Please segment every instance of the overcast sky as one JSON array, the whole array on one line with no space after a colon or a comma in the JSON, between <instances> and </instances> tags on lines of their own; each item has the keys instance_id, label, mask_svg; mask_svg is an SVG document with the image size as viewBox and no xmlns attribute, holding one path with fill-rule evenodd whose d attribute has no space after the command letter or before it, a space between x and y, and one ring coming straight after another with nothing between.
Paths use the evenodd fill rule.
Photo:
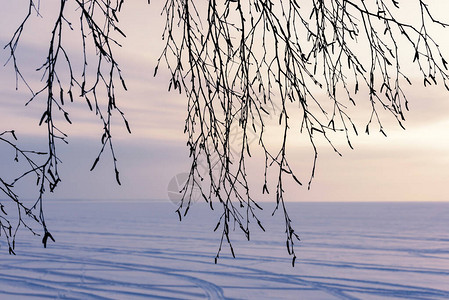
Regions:
<instances>
[{"instance_id":1,"label":"overcast sky","mask_svg":"<svg viewBox=\"0 0 449 300\"><path fill-rule=\"evenodd\" d=\"M94 114L89 112L85 103L66 104L74 125L64 127L69 136L69 145L60 144L59 149L62 161L61 170L62 183L51 198L95 199L167 199L167 186L173 177L188 170L189 164L183 129L186 106L185 96L167 92L168 78L166 70L160 68L158 77L153 77L154 67L163 45L160 38L164 19L160 15L160 4L154 3L148 6L145 1L125 2L120 24L127 37L117 55L128 86L128 92L118 91L119 101L131 124L132 134L127 134L125 128L118 121L115 127L115 142L122 179L122 187L115 183L111 158L106 154L96 170L88 172L100 148L101 126ZM386 137L374 130L370 136L362 135L351 138L355 150L350 150L344 140L334 141L344 156L339 158L327 145L320 148L316 177L310 191L292 184L288 188L287 199L293 201L448 201L449 165L449 92L440 86L423 89L422 80L416 76L414 85L407 88L411 111L406 114L405 132L385 115ZM14 75L10 64L0 68L0 131L15 129L24 148L45 147L45 129L37 127L42 111L42 102L23 107L30 95L22 83L16 92ZM43 63L48 39L45 20L49 2L41 2L43 19L35 19L33 25L28 27L20 46L20 63L24 74L34 88L39 87L40 74L33 71ZM0 13L0 44L5 45L26 11L21 6L23 1L1 1L2 9ZM302 180L307 182L313 156L308 145L299 140L292 143L289 151L292 162ZM11 172L13 155L0 145L1 163L1 175ZM354 112L354 119L358 120L359 132L362 132L371 112L362 108ZM256 187L262 187L262 177L256 175L252 180ZM449 4L438 4L438 11L449 11ZM8 54L4 49L0 54L2 64L7 61ZM261 167L255 157L251 162L255 170ZM25 190L23 194L27 197L34 197L33 192Z\"/></svg>"}]
</instances>

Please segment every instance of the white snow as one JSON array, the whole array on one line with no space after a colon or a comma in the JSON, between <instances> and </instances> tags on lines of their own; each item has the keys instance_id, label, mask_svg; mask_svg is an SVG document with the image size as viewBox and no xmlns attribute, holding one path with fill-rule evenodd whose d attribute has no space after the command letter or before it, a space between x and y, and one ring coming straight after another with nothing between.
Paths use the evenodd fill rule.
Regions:
<instances>
[{"instance_id":1,"label":"white snow","mask_svg":"<svg viewBox=\"0 0 449 300\"><path fill-rule=\"evenodd\" d=\"M274 203L264 203L263 223L268 232L262 232L255 223L248 243L237 229L233 234L236 259L231 258L229 248L225 247L216 266L213 261L219 244L220 232L213 232L217 214L213 215L205 205L195 204L183 222L178 221L174 205L169 202L133 201L114 202L98 201L50 201L46 203L47 222L56 241L44 249L37 238L25 231L20 231L16 244L16 256L9 255L3 240L0 249L0 299L46 299L51 298L74 299L340 299L449 299L449 203L289 203L290 214L302 240L296 248L298 258L295 268L291 268L291 259L285 250L284 225L280 214L270 217Z\"/></svg>"}]
</instances>

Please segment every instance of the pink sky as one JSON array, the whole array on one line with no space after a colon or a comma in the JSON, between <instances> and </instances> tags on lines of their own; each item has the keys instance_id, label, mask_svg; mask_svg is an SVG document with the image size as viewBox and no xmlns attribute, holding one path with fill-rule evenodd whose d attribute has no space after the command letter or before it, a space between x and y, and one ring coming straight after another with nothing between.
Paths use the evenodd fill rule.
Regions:
<instances>
[{"instance_id":1,"label":"pink sky","mask_svg":"<svg viewBox=\"0 0 449 300\"><path fill-rule=\"evenodd\" d=\"M60 144L63 162L61 166L62 183L51 198L154 199L167 199L167 184L176 175L187 171L189 166L183 131L186 100L182 95L167 92L168 83L166 70L160 68L158 77L153 77L155 62L163 46L160 37L162 31L163 19L159 14L160 4L145 5L145 1L124 4L121 26L129 38L122 40L124 47L117 52L129 92L119 92L120 102L130 121L133 133L129 135L121 124L117 123L115 140L123 186L116 186L110 157L104 157L97 170L88 172L100 146L101 128L94 115L89 112L85 103L68 105L74 125L64 127L69 135L69 145ZM293 201L448 201L449 165L449 92L440 86L423 89L422 81L418 76L413 86L407 88L411 111L406 115L405 132L385 115L385 127L388 138L375 131L369 136L362 134L351 138L355 150L350 150L344 139L334 141L344 157L337 156L328 145L320 145L317 173L311 190L291 184L288 189L287 199ZM2 102L0 113L0 131L16 129L22 143L37 144L44 138L45 131L37 126L42 111L38 103L23 108L29 96L23 84L17 92L14 88L14 75L10 66L0 68L0 98ZM39 75L33 71L43 62L47 39L38 33L45 28L45 22L38 20L21 44L22 70L35 88L39 86ZM301 180L307 183L313 156L308 145L299 139L292 142L289 149L293 166L297 169ZM21 9L7 6L0 13L0 42L5 45L18 21L16 16ZM353 112L361 134L371 111L363 109L363 105ZM252 180L259 191L263 184L260 174L255 174ZM250 162L256 172L263 161L256 158ZM439 11L449 11L449 4L437 4ZM6 61L8 53L2 50L0 57L2 63ZM27 198L33 196L32 192L26 193ZM449 58L449 47L444 46ZM45 6L41 10L45 18Z\"/></svg>"}]
</instances>

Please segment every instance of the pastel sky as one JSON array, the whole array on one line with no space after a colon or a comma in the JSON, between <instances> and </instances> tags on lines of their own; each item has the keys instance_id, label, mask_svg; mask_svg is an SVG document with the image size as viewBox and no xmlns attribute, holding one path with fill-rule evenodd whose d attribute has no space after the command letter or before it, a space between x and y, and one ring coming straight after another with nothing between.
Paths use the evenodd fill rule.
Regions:
<instances>
[{"instance_id":1,"label":"pastel sky","mask_svg":"<svg viewBox=\"0 0 449 300\"><path fill-rule=\"evenodd\" d=\"M118 59L127 82L128 92L118 91L119 101L131 124L132 134L128 134L119 121L115 127L115 143L122 180L122 186L116 185L110 156L105 155L95 171L88 172L100 148L101 126L94 114L89 112L85 103L66 104L74 124L63 128L69 136L69 145L59 144L59 150L62 161L61 170L62 183L50 198L94 199L167 199L167 185L173 177L188 170L189 166L186 138L183 133L186 102L185 96L168 91L168 75L165 69L160 69L157 77L153 77L156 60L162 49L161 35L164 19L160 16L161 2L147 5L145 1L129 1L124 4L120 25L127 35L127 39L122 39L123 48L117 50ZM377 132L352 137L353 150L349 149L344 139L333 140L344 157L337 156L329 146L320 145L316 176L310 191L291 183L287 191L287 199L291 201L448 201L449 165L449 93L440 85L424 89L421 78L412 76L415 84L407 88L411 111L406 114L406 131L402 129L385 114L384 123L388 138ZM45 151L45 131L38 124L42 110L42 101L23 107L30 95L23 83L19 85L19 90L15 91L15 80L11 64L0 68L0 131L15 129L18 135L20 144L25 148L41 147ZM39 87L40 74L33 71L43 63L48 39L46 16L51 1L42 4L43 19L34 18L35 25L28 27L19 48L21 70L34 88ZM0 44L5 45L19 23L19 17L25 14L22 1L2 1L0 15ZM313 155L309 145L299 139L292 142L289 149L293 166L297 169L300 179L307 182L310 172ZM14 165L9 162L14 156L0 144L1 162L1 175L12 172ZM371 112L361 106L353 114L361 133ZM256 188L262 189L261 173L257 173L251 178ZM449 11L449 4L439 1L437 13ZM7 50L2 50L0 54L2 65L8 58ZM254 170L259 170L261 161L256 159L251 161ZM449 48L447 42L441 47L449 58ZM33 191L24 190L24 197L34 197ZM412 14L413 8L404 8L406 13Z\"/></svg>"}]
</instances>

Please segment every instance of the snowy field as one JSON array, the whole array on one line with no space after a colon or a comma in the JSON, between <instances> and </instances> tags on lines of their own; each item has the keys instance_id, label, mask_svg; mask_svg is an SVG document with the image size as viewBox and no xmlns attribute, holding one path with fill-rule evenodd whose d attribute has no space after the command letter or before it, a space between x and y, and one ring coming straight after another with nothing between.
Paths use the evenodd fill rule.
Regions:
<instances>
[{"instance_id":1,"label":"snowy field","mask_svg":"<svg viewBox=\"0 0 449 300\"><path fill-rule=\"evenodd\" d=\"M219 232L213 233L216 222L205 206L196 203L182 223L178 221L174 205L169 202L48 201L46 205L47 222L56 241L43 250L39 240L24 231L20 233L16 246L17 256L9 256L3 240L0 250L0 299L46 299L51 298L74 299L337 299L449 299L449 204L423 203L409 204L379 203L291 203L289 206L294 223L302 239L297 249L298 259L293 269L285 248L284 231L280 213L271 218L264 217L265 233L254 227L251 242L245 242L238 230L234 234L234 246L237 258L233 259L226 247L216 266L214 260L219 241ZM270 215L274 204L265 203L263 215Z\"/></svg>"}]
</instances>

